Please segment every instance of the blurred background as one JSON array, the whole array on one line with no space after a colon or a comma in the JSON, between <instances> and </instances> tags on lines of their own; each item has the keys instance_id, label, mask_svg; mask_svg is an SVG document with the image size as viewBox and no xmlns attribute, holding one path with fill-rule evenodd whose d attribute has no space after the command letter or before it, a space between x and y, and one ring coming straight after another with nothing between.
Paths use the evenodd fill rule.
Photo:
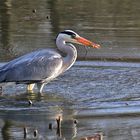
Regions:
<instances>
[{"instance_id":1,"label":"blurred background","mask_svg":"<svg viewBox=\"0 0 140 140\"><path fill-rule=\"evenodd\" d=\"M55 48L55 39L58 33L66 29L72 29L80 35L92 41L101 45L101 49L97 49L87 48L76 45L78 52L78 60L71 69L55 80L45 86L43 91L43 95L37 94L37 89L32 93L26 93L26 85L8 85L3 88L3 95L0 95L0 140L21 140L25 139L29 140L33 139L44 140L82 140L87 139L84 137L95 138L103 135L103 140L139 140L140 138L140 91L140 41L140 4L139 0L0 0L0 67L5 62L9 61L28 52L42 48L46 48L50 47ZM62 118L62 128L58 131L56 127L56 120L60 115ZM49 128L51 123L53 127L51 131ZM31 106L29 103L30 99L33 103ZM38 132L36 137L34 132Z\"/></svg>"},{"instance_id":2,"label":"blurred background","mask_svg":"<svg viewBox=\"0 0 140 140\"><path fill-rule=\"evenodd\" d=\"M139 17L140 9L140 2L137 0L119 0L115 1L109 0L104 1L104 0L64 0L26 0L22 1L14 0L1 0L0 3L0 61L6 61L10 60L15 57L19 56L30 51L42 48L51 47L55 47L55 38L60 31L67 29L71 29L77 32L82 36L87 38L97 43L101 44L102 48L100 50L88 49L85 53L85 48L77 46L78 52L79 50L78 57L80 59L109 60L122 60L126 61L131 60L139 60L140 56L140 16Z\"/></svg>"}]
</instances>

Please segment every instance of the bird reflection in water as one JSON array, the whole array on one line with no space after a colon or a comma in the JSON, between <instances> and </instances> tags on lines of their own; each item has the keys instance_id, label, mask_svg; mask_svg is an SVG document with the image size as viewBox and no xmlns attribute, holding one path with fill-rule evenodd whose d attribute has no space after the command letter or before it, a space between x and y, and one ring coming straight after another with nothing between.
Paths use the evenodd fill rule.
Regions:
<instances>
[{"instance_id":1,"label":"bird reflection in water","mask_svg":"<svg viewBox=\"0 0 140 140\"><path fill-rule=\"evenodd\" d=\"M41 131L40 131L41 129L34 128L34 126L24 126L24 124L20 125L22 124L17 125L17 124L11 121L5 121L3 126L2 129L1 134L4 140L17 139L17 138L22 139L20 138L29 139L39 139L56 140L54 139L65 140L73 139L80 140L103 140L103 135L101 133L93 134L93 136L86 136L78 139L76 135L77 135L77 128L76 123L72 128L74 129L73 134L69 134L72 132L68 130L64 130L63 125L61 125L61 124L62 119L60 115L57 119L56 117L56 123L52 124L51 123L51 128L49 123L48 130L44 130L51 133L46 134L48 135L43 136ZM68 131L70 132L65 132ZM54 125L55 124L57 125ZM66 133L68 134L65 134Z\"/></svg>"},{"instance_id":2,"label":"bird reflection in water","mask_svg":"<svg viewBox=\"0 0 140 140\"><path fill-rule=\"evenodd\" d=\"M68 135L68 133L66 134L64 133L62 129L63 129L61 125L61 117L57 117L59 118L56 118L56 122L53 123L55 124L52 124L51 130L48 125L48 130L46 126L45 131L47 131L47 133L44 137L43 132L41 132L41 130L42 128L39 129L39 128L40 127L36 128L32 125L33 126L26 124L18 124L17 122L11 121L6 121L5 119L4 124L5 125L3 125L1 133L3 140L18 139L23 139L21 138L28 139L35 139L33 138L40 139L46 139L51 140L55 139L64 140L64 139L66 140ZM65 137L61 134L67 135L66 137ZM74 135L76 134L71 134ZM70 133L69 135L71 135Z\"/></svg>"},{"instance_id":3,"label":"bird reflection in water","mask_svg":"<svg viewBox=\"0 0 140 140\"><path fill-rule=\"evenodd\" d=\"M81 140L103 140L103 135L101 134L95 134L92 136L87 136L80 139Z\"/></svg>"}]
</instances>

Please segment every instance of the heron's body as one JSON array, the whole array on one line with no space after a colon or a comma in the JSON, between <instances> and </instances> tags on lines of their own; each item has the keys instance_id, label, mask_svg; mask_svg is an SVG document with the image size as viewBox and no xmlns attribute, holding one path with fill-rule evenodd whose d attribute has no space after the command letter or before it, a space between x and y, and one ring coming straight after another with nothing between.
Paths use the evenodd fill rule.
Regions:
<instances>
[{"instance_id":1,"label":"heron's body","mask_svg":"<svg viewBox=\"0 0 140 140\"><path fill-rule=\"evenodd\" d=\"M46 49L42 49L44 50L33 51L35 52L30 53L16 59L11 61L5 65L3 67L0 71L0 82L12 82L27 83L32 83L33 81L37 82L41 82L54 75L55 75L56 70L58 72L62 66L62 58L60 54L54 51Z\"/></svg>"},{"instance_id":2,"label":"heron's body","mask_svg":"<svg viewBox=\"0 0 140 140\"><path fill-rule=\"evenodd\" d=\"M6 64L1 68L0 69L0 83L8 82L23 83L27 84L28 86L27 90L32 90L35 84L36 83L41 93L44 85L45 84L49 82L62 73L71 67L74 62L76 61L77 55L77 51L75 47L71 44L67 43L66 44L67 38L65 40L65 33L69 35L72 34L76 33L68 30L63 32L59 35L58 36L56 40L56 44L58 48L58 50L50 49L46 49L38 50L22 56L9 62ZM63 56L62 54L63 52Z\"/></svg>"}]
</instances>

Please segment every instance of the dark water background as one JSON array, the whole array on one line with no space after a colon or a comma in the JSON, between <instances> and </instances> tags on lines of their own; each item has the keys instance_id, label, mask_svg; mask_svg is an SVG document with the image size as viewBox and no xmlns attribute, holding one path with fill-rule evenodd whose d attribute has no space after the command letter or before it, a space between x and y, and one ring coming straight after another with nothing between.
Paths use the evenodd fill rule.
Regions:
<instances>
[{"instance_id":1,"label":"dark water background","mask_svg":"<svg viewBox=\"0 0 140 140\"><path fill-rule=\"evenodd\" d=\"M7 140L11 140L15 139L20 140L24 139L23 127L28 128L28 133L25 139L55 140L56 139L76 140L86 136L93 136L99 133L103 134L103 140L139 140L140 136L140 79L140 66L139 62L140 58L140 2L137 0L84 0L29 0L20 1L16 0L0 0L0 59L1 65L5 62L10 60L16 57L36 49L50 47L55 47L55 36L61 31L65 29L72 29L82 36L102 45L101 50L89 49L85 50L85 48L80 46L76 46L78 51L78 62L68 71L63 75L52 82L45 86L43 95L39 95L36 90L30 94L26 93L26 85L9 85L4 88L4 94L0 98L0 139ZM52 131L48 129L49 123L55 123L55 120L58 116L62 116L61 138L54 127ZM34 138L33 134L34 130L38 130L37 138ZM32 106L28 106L28 100L32 100L33 104ZM78 123L74 124L74 119L78 119Z\"/></svg>"}]
</instances>

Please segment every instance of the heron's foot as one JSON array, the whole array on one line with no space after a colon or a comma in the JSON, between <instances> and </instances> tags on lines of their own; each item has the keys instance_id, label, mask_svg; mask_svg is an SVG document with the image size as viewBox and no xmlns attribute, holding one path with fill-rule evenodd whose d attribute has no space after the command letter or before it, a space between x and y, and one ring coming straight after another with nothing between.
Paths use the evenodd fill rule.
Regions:
<instances>
[{"instance_id":1,"label":"heron's foot","mask_svg":"<svg viewBox=\"0 0 140 140\"><path fill-rule=\"evenodd\" d=\"M29 93L33 93L33 89L35 85L36 84L28 84L27 86L27 90Z\"/></svg>"}]
</instances>

